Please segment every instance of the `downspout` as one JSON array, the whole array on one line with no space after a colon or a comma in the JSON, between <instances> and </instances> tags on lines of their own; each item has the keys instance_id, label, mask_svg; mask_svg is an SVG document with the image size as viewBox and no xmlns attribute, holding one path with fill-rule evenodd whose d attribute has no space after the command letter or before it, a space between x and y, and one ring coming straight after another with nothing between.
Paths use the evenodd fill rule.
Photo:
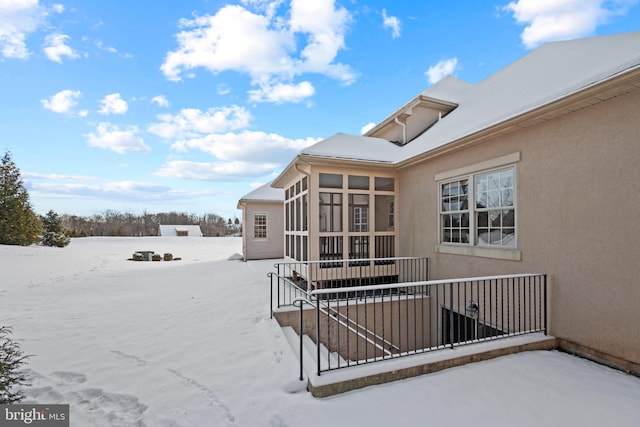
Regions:
<instances>
[{"instance_id":1,"label":"downspout","mask_svg":"<svg viewBox=\"0 0 640 427\"><path fill-rule=\"evenodd\" d=\"M405 145L407 141L407 137L406 122L403 122L398 119L398 117L395 117L394 119L395 123L401 125L403 130L402 131L402 145Z\"/></svg>"},{"instance_id":2,"label":"downspout","mask_svg":"<svg viewBox=\"0 0 640 427\"><path fill-rule=\"evenodd\" d=\"M303 170L299 169L299 167L298 163L294 163L294 168L297 172L307 176L308 177L310 177L310 174Z\"/></svg>"}]
</instances>

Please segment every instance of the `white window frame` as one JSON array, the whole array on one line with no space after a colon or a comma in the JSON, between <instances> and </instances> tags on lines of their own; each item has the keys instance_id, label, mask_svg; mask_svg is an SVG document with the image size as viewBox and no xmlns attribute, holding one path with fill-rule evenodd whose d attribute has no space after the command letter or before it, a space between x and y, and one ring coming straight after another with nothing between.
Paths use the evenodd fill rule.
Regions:
<instances>
[{"instance_id":1,"label":"white window frame","mask_svg":"<svg viewBox=\"0 0 640 427\"><path fill-rule=\"evenodd\" d=\"M266 240L268 237L267 230L268 216L266 212L255 212L254 215L253 227L254 227L253 233L254 235L254 240ZM258 218L263 216L264 220L264 224L258 224ZM258 230L264 230L263 236L258 236Z\"/></svg>"},{"instance_id":2,"label":"white window frame","mask_svg":"<svg viewBox=\"0 0 640 427\"><path fill-rule=\"evenodd\" d=\"M517 199L518 184L517 179L517 167L516 163L520 161L520 153L516 152L505 156L457 169L437 174L435 178L438 188L437 194L438 218L438 237L436 247L436 252L512 260L521 261L521 253L518 246L519 230ZM475 208L476 186L476 176L509 168L513 169L513 209L515 217L514 231L515 231L514 246L506 246L486 244L478 244L476 236L477 232L476 215L479 210ZM461 180L468 179L468 191L469 239L469 243L460 243L442 242L442 189L444 184Z\"/></svg>"},{"instance_id":3,"label":"white window frame","mask_svg":"<svg viewBox=\"0 0 640 427\"><path fill-rule=\"evenodd\" d=\"M354 206L353 209L353 232L368 232L368 207L360 206Z\"/></svg>"}]
</instances>

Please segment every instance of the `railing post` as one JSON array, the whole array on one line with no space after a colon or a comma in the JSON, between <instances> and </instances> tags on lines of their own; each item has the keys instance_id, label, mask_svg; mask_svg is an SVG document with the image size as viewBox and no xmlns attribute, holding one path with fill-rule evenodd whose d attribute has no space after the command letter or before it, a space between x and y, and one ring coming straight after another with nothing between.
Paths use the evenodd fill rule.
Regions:
<instances>
[{"instance_id":1,"label":"railing post","mask_svg":"<svg viewBox=\"0 0 640 427\"><path fill-rule=\"evenodd\" d=\"M453 349L454 347L454 323L453 318L454 320L453 305L453 282L449 283L450 298L450 302L449 313L450 311L449 320L449 332L450 348Z\"/></svg>"},{"instance_id":2,"label":"railing post","mask_svg":"<svg viewBox=\"0 0 640 427\"><path fill-rule=\"evenodd\" d=\"M304 378L303 373L303 317L303 301L299 301L300 305L300 320L299 327L300 325L299 340L299 345L300 367L300 371L299 378L302 382Z\"/></svg>"},{"instance_id":3,"label":"railing post","mask_svg":"<svg viewBox=\"0 0 640 427\"><path fill-rule=\"evenodd\" d=\"M544 274L543 277L544 297L544 334L546 335L548 334L547 327L547 320L548 316L547 309L547 274Z\"/></svg>"},{"instance_id":4,"label":"railing post","mask_svg":"<svg viewBox=\"0 0 640 427\"><path fill-rule=\"evenodd\" d=\"M277 273L278 277L277 286L277 308L280 308L280 283L282 279L281 280L280 267L280 263L277 264Z\"/></svg>"},{"instance_id":5,"label":"railing post","mask_svg":"<svg viewBox=\"0 0 640 427\"><path fill-rule=\"evenodd\" d=\"M269 273L270 279L270 319L274 318L273 317L273 275Z\"/></svg>"},{"instance_id":6,"label":"railing post","mask_svg":"<svg viewBox=\"0 0 640 427\"><path fill-rule=\"evenodd\" d=\"M320 343L320 312L319 307L320 305L316 297L316 305L315 303L316 309L316 351L317 371L317 375L320 376L321 374L321 366Z\"/></svg>"}]
</instances>

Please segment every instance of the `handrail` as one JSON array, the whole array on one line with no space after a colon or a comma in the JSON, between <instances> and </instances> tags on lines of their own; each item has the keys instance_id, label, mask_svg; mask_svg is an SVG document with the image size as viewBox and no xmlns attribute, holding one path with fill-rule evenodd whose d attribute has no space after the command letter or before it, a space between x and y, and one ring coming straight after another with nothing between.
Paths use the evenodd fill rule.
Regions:
<instances>
[{"instance_id":1,"label":"handrail","mask_svg":"<svg viewBox=\"0 0 640 427\"><path fill-rule=\"evenodd\" d=\"M300 362L299 360L300 365L299 370L299 380L302 381L304 380L303 369L303 335L304 337L303 328L303 306L305 303L313 305L308 299L304 298L296 298L292 303L295 307L297 302L300 308L299 319L299 356Z\"/></svg>"},{"instance_id":2,"label":"handrail","mask_svg":"<svg viewBox=\"0 0 640 427\"><path fill-rule=\"evenodd\" d=\"M318 289L308 292L308 297L316 301L316 340L318 359L321 344L326 345L339 356L338 364L322 368L318 362L318 375L325 371L414 354L524 334L539 332L547 333L547 274L526 273L522 274L486 276L413 282ZM340 340L340 328L356 338L355 347ZM337 309L344 304L348 307L355 306L355 311ZM329 326L336 323L341 327L330 332ZM360 310L364 310L364 320L357 317ZM366 314L370 309L374 317L367 320ZM366 293L368 297L362 298L361 293ZM339 361L345 358L344 367ZM387 343L395 345L392 350ZM376 313L380 313L376 322Z\"/></svg>"},{"instance_id":3,"label":"handrail","mask_svg":"<svg viewBox=\"0 0 640 427\"><path fill-rule=\"evenodd\" d=\"M364 330L368 335L364 335L354 328L347 323L345 323L337 318L332 316L335 322L344 327L375 347L387 354L392 356L392 353L384 347L369 338L369 335L375 337L373 338L378 338L385 343L392 345L391 343L381 337L370 331L366 328L356 324L359 328ZM327 304L328 309L333 311L340 317L348 317L343 315L338 311L332 308ZM332 314L327 310L320 310L321 314L330 315ZM317 308L319 310L319 303ZM356 322L351 321L352 324Z\"/></svg>"},{"instance_id":4,"label":"handrail","mask_svg":"<svg viewBox=\"0 0 640 427\"><path fill-rule=\"evenodd\" d=\"M341 322L338 323L341 324L368 342L388 355L392 354L390 351L368 338L368 336L372 336L372 337L394 349L399 350L399 348L391 342L371 331L365 327L350 319L339 311L331 307L329 303L323 303L327 306L327 311L324 311L323 314L332 314L328 312L328 310L332 311L333 315L344 319L350 324L354 325L356 326L350 326ZM367 335L363 335L356 330L359 329L363 331Z\"/></svg>"},{"instance_id":5,"label":"handrail","mask_svg":"<svg viewBox=\"0 0 640 427\"><path fill-rule=\"evenodd\" d=\"M458 283L462 283L474 281L482 281L506 279L516 278L535 277L543 275L543 274L528 273L526 274L504 275L473 277L457 279L446 279L412 282L375 285L354 286L342 289L336 288L317 289L308 293L313 296L318 295L334 294L341 292L362 292L378 290L383 290L399 288L405 288L423 286L429 286L441 284Z\"/></svg>"},{"instance_id":6,"label":"handrail","mask_svg":"<svg viewBox=\"0 0 640 427\"><path fill-rule=\"evenodd\" d=\"M334 312L340 317L347 319L348 324L334 317L328 317L355 334L373 346L389 356L394 354L370 338L371 335L376 339L398 350L400 349L387 340L364 327L356 323L349 319L337 310L331 308L329 304L325 303L327 309L321 309L319 300L312 301L307 298L295 298L292 303L293 307L300 307L299 320L299 357L300 361L299 378L300 382L304 379L303 368L303 359L304 351L303 338L304 334L303 309L304 304L310 305L323 314L331 316L330 310ZM354 323L359 330L364 330L363 334L348 323ZM320 360L317 360L318 368L320 372Z\"/></svg>"},{"instance_id":7,"label":"handrail","mask_svg":"<svg viewBox=\"0 0 640 427\"><path fill-rule=\"evenodd\" d=\"M300 359L305 351L302 340L304 304L308 304L315 310L317 374L335 369L479 342L535 332L547 333L547 275L534 273L428 280L428 258L403 257L399 258L377 258L287 262L274 264L278 272L267 273L271 280L271 316L275 300L279 307L293 306L300 309ZM346 272L351 263L362 261L375 261L400 260L395 267ZM312 264L330 265L321 275L314 276L310 269ZM278 297L273 289L276 279ZM336 269L329 264L341 264Z\"/></svg>"},{"instance_id":8,"label":"handrail","mask_svg":"<svg viewBox=\"0 0 640 427\"><path fill-rule=\"evenodd\" d=\"M297 284L289 278L278 273L270 272L266 274L270 279L270 318L273 318L273 278L275 277L289 285L297 290L296 292L300 292L309 295L309 293L297 286ZM280 285L277 288L277 292L278 302L280 299Z\"/></svg>"}]
</instances>

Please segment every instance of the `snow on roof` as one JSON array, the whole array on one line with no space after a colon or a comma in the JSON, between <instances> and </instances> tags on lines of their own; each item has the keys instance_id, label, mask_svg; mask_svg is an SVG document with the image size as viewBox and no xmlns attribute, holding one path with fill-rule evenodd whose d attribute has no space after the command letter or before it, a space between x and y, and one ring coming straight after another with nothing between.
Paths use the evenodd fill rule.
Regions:
<instances>
[{"instance_id":1,"label":"snow on roof","mask_svg":"<svg viewBox=\"0 0 640 427\"><path fill-rule=\"evenodd\" d=\"M572 94L600 82L640 64L640 32L550 43L544 45L477 84L462 97L457 108L441 121L411 143L407 145L398 161L405 160L441 146Z\"/></svg>"},{"instance_id":2,"label":"snow on roof","mask_svg":"<svg viewBox=\"0 0 640 427\"><path fill-rule=\"evenodd\" d=\"M389 163L389 159L396 158L400 153L400 147L384 139L380 138L350 135L342 133L338 133L301 151L300 155L316 156L330 158L356 160Z\"/></svg>"},{"instance_id":3,"label":"snow on roof","mask_svg":"<svg viewBox=\"0 0 640 427\"><path fill-rule=\"evenodd\" d=\"M177 232L185 232L191 237L202 237L203 234L199 225L166 225L162 224L164 225L159 225L159 236L177 236Z\"/></svg>"},{"instance_id":4,"label":"snow on roof","mask_svg":"<svg viewBox=\"0 0 640 427\"><path fill-rule=\"evenodd\" d=\"M414 140L401 148L383 139L360 136L337 134L302 151L300 155L391 163L399 163L448 144L578 92L620 74L640 66L640 32L628 33L549 43L545 44L475 85L470 84L455 78L447 78L424 91L422 95L459 104L455 109Z\"/></svg>"},{"instance_id":5,"label":"snow on roof","mask_svg":"<svg viewBox=\"0 0 640 427\"><path fill-rule=\"evenodd\" d=\"M421 95L448 102L459 104L460 101L468 92L473 86L473 84L449 75L439 81L421 93Z\"/></svg>"},{"instance_id":6,"label":"snow on roof","mask_svg":"<svg viewBox=\"0 0 640 427\"><path fill-rule=\"evenodd\" d=\"M271 187L271 182L263 185L243 196L240 200L240 202L247 201L284 202L284 190L279 188L275 188Z\"/></svg>"}]
</instances>

